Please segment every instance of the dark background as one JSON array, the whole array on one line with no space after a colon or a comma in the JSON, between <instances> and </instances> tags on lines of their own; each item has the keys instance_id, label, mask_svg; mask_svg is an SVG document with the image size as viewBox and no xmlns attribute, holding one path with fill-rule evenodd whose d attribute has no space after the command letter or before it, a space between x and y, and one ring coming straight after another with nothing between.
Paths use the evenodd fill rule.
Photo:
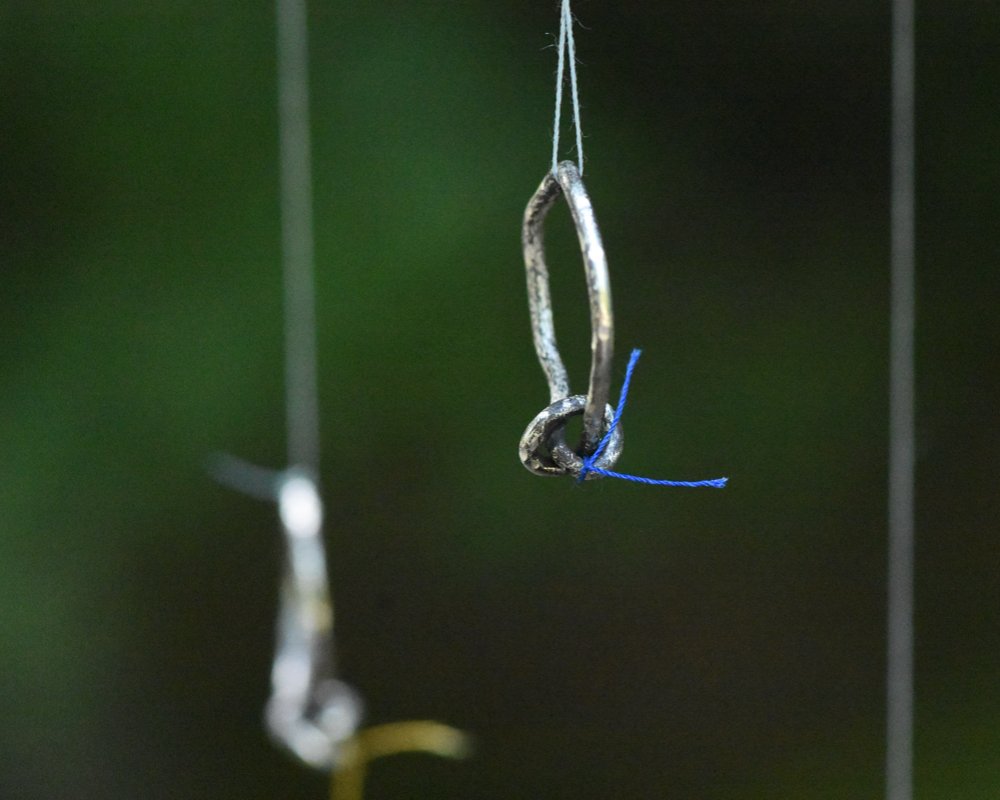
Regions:
<instances>
[{"instance_id":1,"label":"dark background","mask_svg":"<svg viewBox=\"0 0 1000 800\"><path fill-rule=\"evenodd\" d=\"M726 491L655 489L608 480L585 485L530 476L516 461L517 438L548 397L531 345L518 234L523 207L549 165L556 2L311 2L311 68L325 492L341 674L366 697L369 723L437 717L476 734L477 757L462 764L409 755L377 763L368 798L864 798L882 793L887 398L889 11L888 2L576 2L588 188L610 253L620 376L630 347L644 347L626 419L625 472L677 478L731 477ZM284 450L273 6L269 3L9 2L0 11L2 288L0 292L0 796L7 798L323 798L326 781L273 748L262 731L282 544L273 508L213 485L202 465L218 449L280 468ZM996 485L1000 127L1000 4L936 0L918 4L918 476L916 785L918 798L992 798L1000 792L1000 507ZM557 329L577 392L585 386L589 333L578 252L564 207L549 225Z\"/></svg>"}]
</instances>

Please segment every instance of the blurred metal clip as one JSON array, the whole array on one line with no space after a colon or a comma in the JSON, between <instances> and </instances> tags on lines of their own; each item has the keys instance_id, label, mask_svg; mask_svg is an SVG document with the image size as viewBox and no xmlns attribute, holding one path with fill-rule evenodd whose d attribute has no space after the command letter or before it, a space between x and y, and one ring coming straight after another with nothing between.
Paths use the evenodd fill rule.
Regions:
<instances>
[{"instance_id":1,"label":"blurred metal clip","mask_svg":"<svg viewBox=\"0 0 1000 800\"><path fill-rule=\"evenodd\" d=\"M340 765L345 744L355 735L362 714L361 702L355 691L335 677L334 664L333 614L322 535L324 508L314 479L304 470L293 468L283 472L268 470L228 455L215 456L209 470L222 483L253 496L276 501L286 543L286 555L276 634L276 647L271 676L272 692L264 714L269 733L277 742L310 766L330 770Z\"/></svg>"},{"instance_id":2,"label":"blurred metal clip","mask_svg":"<svg viewBox=\"0 0 1000 800\"><path fill-rule=\"evenodd\" d=\"M356 692L334 677L333 648L333 607L330 597L322 536L323 506L314 480L304 473L292 470L282 475L278 488L278 506L287 546L286 568L281 590L281 606L278 619L276 651L272 669L272 694L266 709L266 722L271 735L303 761L317 768L331 768L337 765L340 746L355 733L361 717L361 704Z\"/></svg>"}]
</instances>

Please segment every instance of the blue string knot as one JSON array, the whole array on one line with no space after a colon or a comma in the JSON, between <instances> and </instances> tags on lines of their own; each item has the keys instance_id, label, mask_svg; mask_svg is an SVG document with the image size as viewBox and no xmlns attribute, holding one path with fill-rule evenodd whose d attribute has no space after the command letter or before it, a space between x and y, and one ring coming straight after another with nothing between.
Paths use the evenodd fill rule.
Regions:
<instances>
[{"instance_id":1,"label":"blue string knot","mask_svg":"<svg viewBox=\"0 0 1000 800\"><path fill-rule=\"evenodd\" d=\"M641 354L641 349L634 349L631 354L618 403L612 422L592 455L584 459L578 478L578 482L584 481L588 473L594 473L606 477L615 478L648 485L695 488L702 487L724 488L728 481L727 477L696 481L681 481L661 479L653 479L606 470L595 465L607 446L622 417L627 400L631 380L635 366Z\"/></svg>"}]
</instances>

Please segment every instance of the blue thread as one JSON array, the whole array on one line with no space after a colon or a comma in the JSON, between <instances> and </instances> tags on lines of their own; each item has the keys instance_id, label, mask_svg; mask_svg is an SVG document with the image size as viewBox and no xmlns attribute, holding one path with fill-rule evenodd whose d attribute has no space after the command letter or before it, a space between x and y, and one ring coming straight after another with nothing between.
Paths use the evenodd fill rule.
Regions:
<instances>
[{"instance_id":1,"label":"blue thread","mask_svg":"<svg viewBox=\"0 0 1000 800\"><path fill-rule=\"evenodd\" d=\"M695 488L704 487L722 488L726 486L728 477L696 481L680 481L660 479L653 479L610 471L595 466L596 461L600 458L618 425L623 414L634 369L641 354L641 349L634 349L631 354L618 403L612 422L593 454L585 459L578 478L578 482L584 481L587 474L591 472L604 476L647 485Z\"/></svg>"}]
</instances>

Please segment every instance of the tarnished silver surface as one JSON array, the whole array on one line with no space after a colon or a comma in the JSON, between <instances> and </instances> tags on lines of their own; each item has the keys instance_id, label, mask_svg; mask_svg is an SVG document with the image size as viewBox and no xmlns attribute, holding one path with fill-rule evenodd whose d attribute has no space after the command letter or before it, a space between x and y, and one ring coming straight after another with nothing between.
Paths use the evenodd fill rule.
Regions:
<instances>
[{"instance_id":1,"label":"tarnished silver surface","mask_svg":"<svg viewBox=\"0 0 1000 800\"><path fill-rule=\"evenodd\" d=\"M610 286L606 256L591 202L575 165L567 160L559 164L555 174L549 173L527 205L522 228L522 237L533 338L537 356L549 385L551 405L531 423L522 438L519 450L522 462L530 471L544 475L572 473L574 464L583 462L562 440L561 431L567 417L583 413L583 434L578 451L587 455L594 452L610 420L607 416L607 405L610 389L613 348L613 322ZM566 198L577 233L585 268L592 332L591 346L592 356L588 390L582 409L570 412L567 405L555 417L558 401L570 399L569 381L556 341L548 274L544 250L544 220L560 194ZM606 469L616 460L621 448L621 434L616 432L617 448L608 447L601 459L601 466ZM543 428L538 420L549 414L544 427L559 438L551 443L551 452L548 456L538 450L550 448L549 440L536 440L536 433Z\"/></svg>"},{"instance_id":2,"label":"tarnished silver surface","mask_svg":"<svg viewBox=\"0 0 1000 800\"><path fill-rule=\"evenodd\" d=\"M352 689L334 677L333 650L333 608L329 592L322 536L323 508L314 480L302 472L288 471L278 481L278 506L287 546L286 569L281 591L275 655L272 670L272 692L265 714L268 730L277 741L305 762L317 768L330 768L336 765L340 745L354 734L361 718L361 703Z\"/></svg>"},{"instance_id":3,"label":"tarnished silver surface","mask_svg":"<svg viewBox=\"0 0 1000 800\"><path fill-rule=\"evenodd\" d=\"M566 475L578 475L583 467L583 459L564 442L564 429L567 419L583 413L587 399L585 395L574 395L557 401L546 408L533 419L522 436L519 446L519 457L526 468L537 474L549 476ZM623 444L622 432L620 423L612 435L607 446L593 466L603 469L610 469L620 456ZM606 404L603 426L610 426L614 417L614 409ZM599 474L588 472L586 480L601 478Z\"/></svg>"}]
</instances>

